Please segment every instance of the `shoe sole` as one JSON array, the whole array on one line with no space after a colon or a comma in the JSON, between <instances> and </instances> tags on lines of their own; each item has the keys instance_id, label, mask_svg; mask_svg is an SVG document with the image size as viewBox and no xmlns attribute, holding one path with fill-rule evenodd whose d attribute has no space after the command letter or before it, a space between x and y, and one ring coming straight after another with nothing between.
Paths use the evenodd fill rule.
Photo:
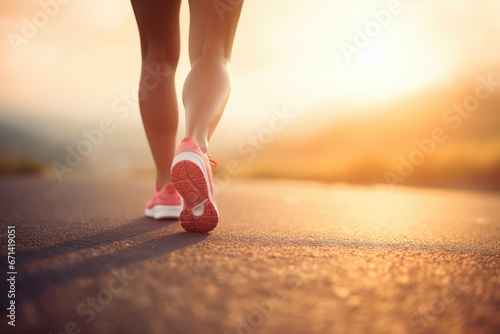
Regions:
<instances>
[{"instance_id":1,"label":"shoe sole","mask_svg":"<svg viewBox=\"0 0 500 334\"><path fill-rule=\"evenodd\" d=\"M165 219L179 219L183 207L181 206L171 206L157 205L150 209L145 208L145 216L160 220Z\"/></svg>"},{"instance_id":2,"label":"shoe sole","mask_svg":"<svg viewBox=\"0 0 500 334\"><path fill-rule=\"evenodd\" d=\"M203 159L194 153L184 152L177 155L174 159L171 170L171 176L173 184L183 199L184 203L184 207L180 215L181 226L188 232L198 232L202 233L211 231L216 228L218 221L218 212L214 200L211 195L212 189L208 177L208 172L205 167Z\"/></svg>"}]
</instances>

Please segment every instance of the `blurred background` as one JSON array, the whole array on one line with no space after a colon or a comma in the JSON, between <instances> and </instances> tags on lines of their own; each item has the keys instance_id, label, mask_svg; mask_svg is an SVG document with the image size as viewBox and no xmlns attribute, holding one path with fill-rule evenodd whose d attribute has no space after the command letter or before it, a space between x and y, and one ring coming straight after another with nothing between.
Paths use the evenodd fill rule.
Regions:
<instances>
[{"instance_id":1,"label":"blurred background","mask_svg":"<svg viewBox=\"0 0 500 334\"><path fill-rule=\"evenodd\" d=\"M432 187L451 187L484 190L500 190L500 19L500 1L446 0L407 0L401 1L349 0L316 0L312 2L293 0L252 0L245 3L235 41L232 65L235 84L225 113L211 144L210 153L219 163L218 176L288 178L362 184L397 184ZM139 37L129 0L74 0L70 1L42 0L0 1L0 176L25 174L57 178L53 163L58 161L59 177L63 180L89 175L154 179L153 163L142 127L136 98L140 67ZM181 7L182 52L177 77L179 93L188 70L187 45L189 14L186 0ZM87 140L83 132L98 128L103 119L111 119L112 129L89 147L81 143ZM67 163L68 153L80 150L86 154ZM179 140L184 132L183 111L181 106ZM68 168L62 174L61 164Z\"/></svg>"}]
</instances>

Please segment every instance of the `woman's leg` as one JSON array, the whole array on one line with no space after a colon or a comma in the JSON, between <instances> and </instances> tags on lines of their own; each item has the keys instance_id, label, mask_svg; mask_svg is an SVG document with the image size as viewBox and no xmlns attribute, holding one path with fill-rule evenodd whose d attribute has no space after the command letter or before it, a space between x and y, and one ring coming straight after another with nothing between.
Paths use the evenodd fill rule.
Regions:
<instances>
[{"instance_id":1,"label":"woman's leg","mask_svg":"<svg viewBox=\"0 0 500 334\"><path fill-rule=\"evenodd\" d=\"M140 100L141 115L149 144L156 166L157 173L156 180L156 189L161 189L165 183L170 182L170 169L175 149L175 145L178 122L178 110L174 79L179 57L180 48L179 21L180 0L131 0L139 31L141 43L142 64L141 79L140 85L146 93ZM154 86L151 82L151 71L162 72L159 84Z\"/></svg>"},{"instance_id":2,"label":"woman's leg","mask_svg":"<svg viewBox=\"0 0 500 334\"><path fill-rule=\"evenodd\" d=\"M212 0L189 0L190 14L189 55L192 69L186 79L183 92L183 101L186 113L186 137L193 137L205 154L208 149L208 141L214 130L224 110L231 88L232 79L229 64L234 37L240 14L243 1L233 1L235 4L231 11L225 11L223 16L217 11Z\"/></svg>"}]
</instances>

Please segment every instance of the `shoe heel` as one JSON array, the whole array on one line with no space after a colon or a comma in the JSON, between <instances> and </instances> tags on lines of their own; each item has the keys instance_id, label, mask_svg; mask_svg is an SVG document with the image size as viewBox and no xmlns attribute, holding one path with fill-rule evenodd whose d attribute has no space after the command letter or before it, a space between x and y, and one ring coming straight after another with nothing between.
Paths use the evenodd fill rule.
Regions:
<instances>
[{"instance_id":1,"label":"shoe heel","mask_svg":"<svg viewBox=\"0 0 500 334\"><path fill-rule=\"evenodd\" d=\"M186 231L191 232L205 233L213 230L217 227L218 221L218 216L217 212L214 207L210 201L207 201L201 204L204 206L204 211L203 215L199 216L194 215L192 209L185 208L181 213L180 217L181 225Z\"/></svg>"},{"instance_id":2,"label":"shoe heel","mask_svg":"<svg viewBox=\"0 0 500 334\"><path fill-rule=\"evenodd\" d=\"M184 208L181 213L180 217L181 225L187 232L198 232L202 233L211 231L216 228L218 221L218 214L213 203L210 201L208 185L203 172L197 164L191 161L183 160L177 162L172 166L171 173L172 182L184 201Z\"/></svg>"}]
</instances>

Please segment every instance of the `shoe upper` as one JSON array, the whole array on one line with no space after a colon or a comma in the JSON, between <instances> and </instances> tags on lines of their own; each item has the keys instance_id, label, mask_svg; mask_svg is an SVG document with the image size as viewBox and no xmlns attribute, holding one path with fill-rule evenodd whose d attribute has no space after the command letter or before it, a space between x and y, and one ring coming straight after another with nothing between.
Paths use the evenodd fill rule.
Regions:
<instances>
[{"instance_id":1,"label":"shoe upper","mask_svg":"<svg viewBox=\"0 0 500 334\"><path fill-rule=\"evenodd\" d=\"M186 152L190 152L195 153L201 156L205 156L206 155L202 152L197 143L192 137L185 137L181 142L177 150L176 149L175 155L178 155L179 153Z\"/></svg>"},{"instance_id":2,"label":"shoe upper","mask_svg":"<svg viewBox=\"0 0 500 334\"><path fill-rule=\"evenodd\" d=\"M161 190L157 190L155 186L154 192L152 196L146 204L146 208L150 209L157 205L172 206L178 206L182 205L181 196L177 191L172 183L167 183L169 184L165 184Z\"/></svg>"}]
</instances>

